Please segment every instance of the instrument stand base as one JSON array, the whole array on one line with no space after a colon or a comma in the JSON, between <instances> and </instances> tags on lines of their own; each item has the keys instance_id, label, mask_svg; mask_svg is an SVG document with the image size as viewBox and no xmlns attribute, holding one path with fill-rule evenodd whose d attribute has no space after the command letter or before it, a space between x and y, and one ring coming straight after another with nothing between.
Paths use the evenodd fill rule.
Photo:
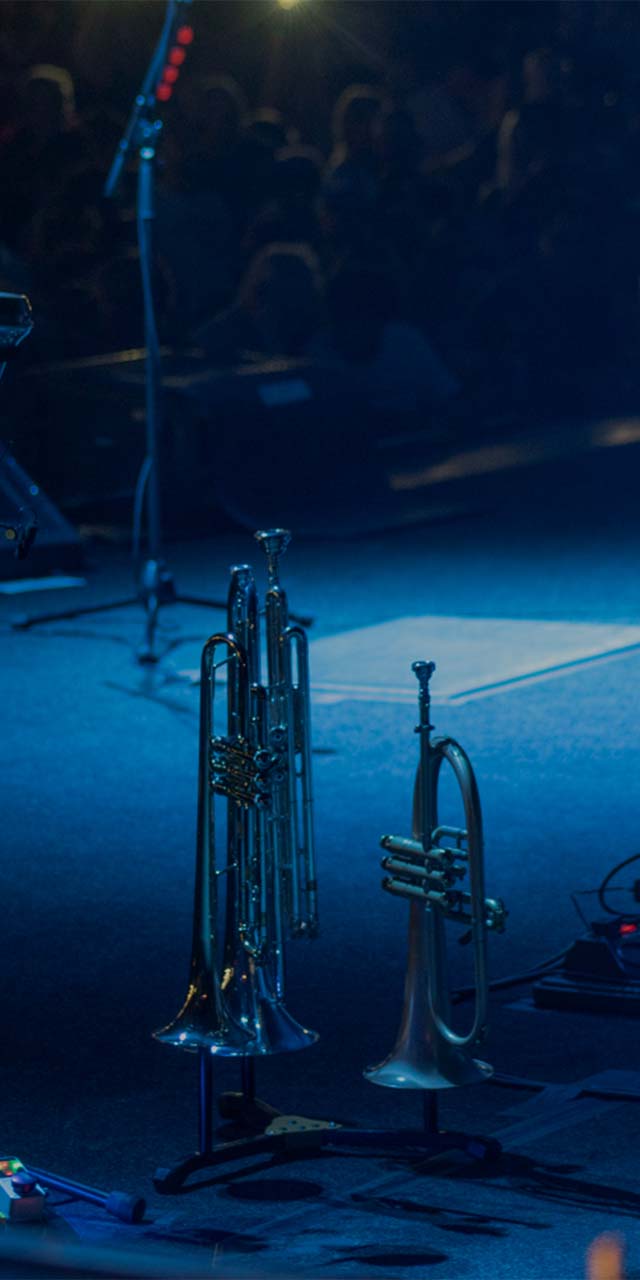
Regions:
<instances>
[{"instance_id":1,"label":"instrument stand base","mask_svg":"<svg viewBox=\"0 0 640 1280\"><path fill-rule=\"evenodd\" d=\"M497 1139L452 1131L431 1133L420 1130L364 1130L343 1128L333 1122L319 1121L296 1116L280 1116L261 1134L224 1143L208 1151L193 1154L170 1169L158 1168L153 1177L154 1187L159 1194L175 1194L180 1192L191 1175L204 1169L216 1169L223 1165L252 1156L279 1155L286 1159L305 1159L340 1149L395 1155L414 1160L429 1160L451 1151L459 1151L478 1161L497 1160L503 1149Z\"/></svg>"},{"instance_id":2,"label":"instrument stand base","mask_svg":"<svg viewBox=\"0 0 640 1280\"><path fill-rule=\"evenodd\" d=\"M68 620L142 604L145 613L144 626L144 640L137 653L138 661L143 664L156 663L160 657L154 647L155 635L160 607L171 604L183 604L226 611L226 602L177 592L171 572L162 560L148 560L143 566L140 576L138 594L101 603L72 609L34 615L22 615L14 618L10 624L14 629L25 630L38 625Z\"/></svg>"},{"instance_id":3,"label":"instrument stand base","mask_svg":"<svg viewBox=\"0 0 640 1280\"><path fill-rule=\"evenodd\" d=\"M218 1111L222 1119L229 1122L228 1127L237 1129L245 1134L259 1135L264 1133L267 1127L282 1114L278 1110L266 1102L244 1092L225 1091L218 1097Z\"/></svg>"},{"instance_id":4,"label":"instrument stand base","mask_svg":"<svg viewBox=\"0 0 640 1280\"><path fill-rule=\"evenodd\" d=\"M497 1139L452 1131L441 1132L438 1123L438 1090L422 1090L422 1128L414 1130L357 1129L345 1127L336 1122L279 1113L255 1096L255 1060L247 1055L241 1059L242 1092L221 1094L218 1107L223 1117L247 1128L257 1122L260 1131L215 1145L213 1138L213 1076L211 1055L203 1048L199 1055L199 1150L170 1168L159 1167L153 1176L154 1189L161 1194L175 1194L181 1191L192 1174L253 1156L274 1155L286 1159L307 1158L319 1155L325 1150L344 1148L354 1151L378 1151L416 1160L432 1159L449 1151L461 1151L476 1160L495 1160L503 1149Z\"/></svg>"}]
</instances>

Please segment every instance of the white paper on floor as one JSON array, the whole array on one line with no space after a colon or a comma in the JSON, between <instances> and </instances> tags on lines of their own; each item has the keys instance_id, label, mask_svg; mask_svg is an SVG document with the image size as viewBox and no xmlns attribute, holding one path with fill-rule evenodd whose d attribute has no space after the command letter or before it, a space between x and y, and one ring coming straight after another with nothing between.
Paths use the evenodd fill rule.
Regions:
<instances>
[{"instance_id":1,"label":"white paper on floor","mask_svg":"<svg viewBox=\"0 0 640 1280\"><path fill-rule=\"evenodd\" d=\"M464 701L488 696L507 688L563 675L574 666L613 660L640 646L640 626L500 618L428 616L406 617L313 640L310 647L310 667L314 700L327 703L345 700L367 700L416 704L417 684L410 665L418 658L437 662L431 688L434 702Z\"/></svg>"}]
</instances>

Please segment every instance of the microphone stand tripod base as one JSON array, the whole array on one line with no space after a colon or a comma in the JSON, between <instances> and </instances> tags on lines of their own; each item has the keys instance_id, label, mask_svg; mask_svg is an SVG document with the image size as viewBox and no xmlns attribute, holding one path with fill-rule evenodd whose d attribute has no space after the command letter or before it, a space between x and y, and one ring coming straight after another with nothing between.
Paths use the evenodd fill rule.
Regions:
<instances>
[{"instance_id":1,"label":"microphone stand tripod base","mask_svg":"<svg viewBox=\"0 0 640 1280\"><path fill-rule=\"evenodd\" d=\"M166 605L183 604L225 611L227 602L194 595L187 595L177 591L171 572L163 560L150 560L145 563L141 574L138 594L120 598L97 604L35 615L20 614L11 619L11 627L15 630L26 630L39 625L71 620L80 617L113 611L142 604L145 613L144 626L144 640L137 652L138 661L143 664L153 664L159 661L161 655L154 650L154 641L160 608Z\"/></svg>"}]
</instances>

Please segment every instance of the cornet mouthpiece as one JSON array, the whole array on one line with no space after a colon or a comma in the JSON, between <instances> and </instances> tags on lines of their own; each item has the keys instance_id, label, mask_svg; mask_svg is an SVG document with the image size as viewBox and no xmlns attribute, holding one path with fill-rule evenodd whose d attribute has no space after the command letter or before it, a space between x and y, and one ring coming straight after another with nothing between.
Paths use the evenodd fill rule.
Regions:
<instances>
[{"instance_id":1,"label":"cornet mouthpiece","mask_svg":"<svg viewBox=\"0 0 640 1280\"><path fill-rule=\"evenodd\" d=\"M422 688L427 689L431 678L436 669L436 662L420 660L412 663L412 670L416 676Z\"/></svg>"}]
</instances>

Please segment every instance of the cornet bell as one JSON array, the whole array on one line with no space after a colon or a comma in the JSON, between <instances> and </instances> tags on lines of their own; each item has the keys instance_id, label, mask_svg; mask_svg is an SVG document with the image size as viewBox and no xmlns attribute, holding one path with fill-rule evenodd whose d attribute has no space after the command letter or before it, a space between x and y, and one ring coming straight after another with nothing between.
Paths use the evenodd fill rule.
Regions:
<instances>
[{"instance_id":1,"label":"cornet bell","mask_svg":"<svg viewBox=\"0 0 640 1280\"><path fill-rule=\"evenodd\" d=\"M426 908L418 902L411 902L409 910L408 961L405 985L402 1021L394 1049L382 1062L364 1071L365 1078L375 1084L398 1089L440 1090L479 1082L490 1077L494 1072L490 1065L472 1057L440 1034L430 1013L427 971L427 929L424 915Z\"/></svg>"}]
</instances>

